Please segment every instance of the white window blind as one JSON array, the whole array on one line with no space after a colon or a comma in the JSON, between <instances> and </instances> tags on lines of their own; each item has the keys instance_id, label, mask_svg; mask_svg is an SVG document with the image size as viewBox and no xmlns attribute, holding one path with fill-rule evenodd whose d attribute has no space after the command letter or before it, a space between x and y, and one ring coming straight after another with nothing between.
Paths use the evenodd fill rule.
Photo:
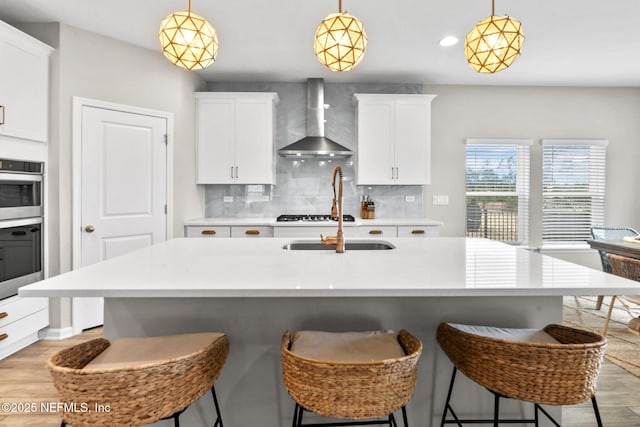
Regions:
<instances>
[{"instance_id":1,"label":"white window blind","mask_svg":"<svg viewBox=\"0 0 640 427\"><path fill-rule=\"evenodd\" d=\"M590 226L604 224L604 208L606 165L606 147L609 141L603 140L543 140L543 244L568 244L581 243L590 238Z\"/></svg>"},{"instance_id":2,"label":"white window blind","mask_svg":"<svg viewBox=\"0 0 640 427\"><path fill-rule=\"evenodd\" d=\"M466 139L466 181L467 237L481 237L513 243L526 244L528 240L529 204L529 180L530 146L533 140L523 139Z\"/></svg>"}]
</instances>

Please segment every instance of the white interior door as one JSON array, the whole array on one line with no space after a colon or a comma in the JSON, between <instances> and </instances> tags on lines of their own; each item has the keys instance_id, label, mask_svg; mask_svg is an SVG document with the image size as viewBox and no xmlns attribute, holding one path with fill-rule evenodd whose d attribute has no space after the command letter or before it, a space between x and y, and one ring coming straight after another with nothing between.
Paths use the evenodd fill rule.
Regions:
<instances>
[{"instance_id":1,"label":"white interior door","mask_svg":"<svg viewBox=\"0 0 640 427\"><path fill-rule=\"evenodd\" d=\"M81 159L80 222L81 232L80 247L82 267L166 240L167 236L167 118L83 105L81 112ZM103 323L103 298L74 298L73 319L74 333Z\"/></svg>"}]
</instances>

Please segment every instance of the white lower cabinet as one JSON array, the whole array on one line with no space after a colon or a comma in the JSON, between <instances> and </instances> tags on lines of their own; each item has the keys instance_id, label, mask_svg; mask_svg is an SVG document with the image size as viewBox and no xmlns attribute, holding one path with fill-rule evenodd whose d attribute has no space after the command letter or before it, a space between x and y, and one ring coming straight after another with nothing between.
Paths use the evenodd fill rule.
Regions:
<instances>
[{"instance_id":1,"label":"white lower cabinet","mask_svg":"<svg viewBox=\"0 0 640 427\"><path fill-rule=\"evenodd\" d=\"M273 237L273 228L269 226L232 226L231 229L231 238L240 237L247 237L251 238L264 237Z\"/></svg>"},{"instance_id":2,"label":"white lower cabinet","mask_svg":"<svg viewBox=\"0 0 640 427\"><path fill-rule=\"evenodd\" d=\"M319 240L321 234L324 236L335 236L337 233L337 225L335 226L293 226L279 227L277 226L273 227L274 233L273 237L305 238L318 238ZM350 230L356 227L350 227L349 230ZM345 231L345 235L347 235L347 231Z\"/></svg>"},{"instance_id":3,"label":"white lower cabinet","mask_svg":"<svg viewBox=\"0 0 640 427\"><path fill-rule=\"evenodd\" d=\"M348 229L348 237L386 237L388 238L397 237L397 226L360 226Z\"/></svg>"},{"instance_id":4,"label":"white lower cabinet","mask_svg":"<svg viewBox=\"0 0 640 427\"><path fill-rule=\"evenodd\" d=\"M429 226L420 225L416 226L397 226L397 237L439 237L439 226Z\"/></svg>"},{"instance_id":5,"label":"white lower cabinet","mask_svg":"<svg viewBox=\"0 0 640 427\"><path fill-rule=\"evenodd\" d=\"M191 238L192 237L204 237L208 238L219 237L231 237L231 227L227 226L185 226L185 237Z\"/></svg>"},{"instance_id":6,"label":"white lower cabinet","mask_svg":"<svg viewBox=\"0 0 640 427\"><path fill-rule=\"evenodd\" d=\"M24 298L16 296L0 301L0 360L37 341L38 341L38 331L49 325L48 298Z\"/></svg>"}]
</instances>

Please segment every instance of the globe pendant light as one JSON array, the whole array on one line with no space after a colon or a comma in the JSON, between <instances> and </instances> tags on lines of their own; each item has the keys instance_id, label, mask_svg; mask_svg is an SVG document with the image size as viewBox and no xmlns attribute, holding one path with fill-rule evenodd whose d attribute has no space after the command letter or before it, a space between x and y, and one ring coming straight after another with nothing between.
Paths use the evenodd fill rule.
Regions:
<instances>
[{"instance_id":1,"label":"globe pendant light","mask_svg":"<svg viewBox=\"0 0 640 427\"><path fill-rule=\"evenodd\" d=\"M363 24L356 18L346 12L342 12L342 0L339 0L339 12L327 16L319 25L316 31L315 36L314 48L316 56L321 63L333 71L348 71L355 67L362 59L366 50L367 39Z\"/></svg>"},{"instance_id":2,"label":"globe pendant light","mask_svg":"<svg viewBox=\"0 0 640 427\"><path fill-rule=\"evenodd\" d=\"M175 64L188 70L204 69L215 61L218 48L218 43L216 33L212 26L202 17L191 11L191 0L189 0L188 10L173 13L165 18L160 25L159 40L165 57Z\"/></svg>"},{"instance_id":3,"label":"globe pendant light","mask_svg":"<svg viewBox=\"0 0 640 427\"><path fill-rule=\"evenodd\" d=\"M471 68L480 73L493 73L504 69L510 66L520 54L524 41L524 36L520 22L507 16L495 16L495 0L492 0L492 15L480 22L466 35L465 48L465 56Z\"/></svg>"}]
</instances>

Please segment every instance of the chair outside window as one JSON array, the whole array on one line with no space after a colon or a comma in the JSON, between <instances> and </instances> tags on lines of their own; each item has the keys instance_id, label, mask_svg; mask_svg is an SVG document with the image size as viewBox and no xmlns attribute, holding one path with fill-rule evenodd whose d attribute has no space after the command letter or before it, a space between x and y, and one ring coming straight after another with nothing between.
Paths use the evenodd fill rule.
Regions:
<instances>
[{"instance_id":1,"label":"chair outside window","mask_svg":"<svg viewBox=\"0 0 640 427\"><path fill-rule=\"evenodd\" d=\"M607 261L610 266L612 274L640 282L640 260L619 255L609 254L607 257ZM603 335L606 335L616 298L621 299L625 299L636 304L640 304L640 296L612 296L610 306L607 314L603 331ZM626 305L625 306L633 318L628 324L628 328L632 333L640 335L640 319L634 316Z\"/></svg>"},{"instance_id":2,"label":"chair outside window","mask_svg":"<svg viewBox=\"0 0 640 427\"><path fill-rule=\"evenodd\" d=\"M640 233L634 229L629 227L619 227L595 226L590 229L592 238L595 240L621 240L625 237L631 237L640 235ZM606 272L611 273L611 267L607 259L607 255L606 251L598 250L600 257L603 271ZM595 309L600 310L603 300L603 296L598 296Z\"/></svg>"}]
</instances>

